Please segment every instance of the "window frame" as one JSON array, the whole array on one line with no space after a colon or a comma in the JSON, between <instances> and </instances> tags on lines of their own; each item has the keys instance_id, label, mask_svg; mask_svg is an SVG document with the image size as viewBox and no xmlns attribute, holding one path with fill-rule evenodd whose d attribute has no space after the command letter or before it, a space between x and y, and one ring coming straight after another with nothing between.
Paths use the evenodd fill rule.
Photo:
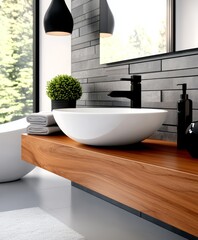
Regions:
<instances>
[{"instance_id":1,"label":"window frame","mask_svg":"<svg viewBox=\"0 0 198 240\"><path fill-rule=\"evenodd\" d=\"M40 33L39 19L40 11L39 0L33 0L33 112L39 112L39 50L40 46L39 41L39 31Z\"/></svg>"}]
</instances>

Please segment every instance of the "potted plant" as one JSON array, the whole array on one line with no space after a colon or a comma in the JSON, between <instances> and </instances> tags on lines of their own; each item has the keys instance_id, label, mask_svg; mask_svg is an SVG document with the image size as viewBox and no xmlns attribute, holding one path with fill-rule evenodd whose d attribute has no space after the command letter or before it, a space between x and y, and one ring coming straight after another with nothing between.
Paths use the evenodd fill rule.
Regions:
<instances>
[{"instance_id":1,"label":"potted plant","mask_svg":"<svg viewBox=\"0 0 198 240\"><path fill-rule=\"evenodd\" d=\"M58 75L53 78L49 81L47 83L46 92L48 97L51 99L52 103L52 109L63 108L75 108L76 106L76 100L77 100L81 97L82 93L82 88L79 81L75 78L71 76L64 74L62 75Z\"/></svg>"}]
</instances>

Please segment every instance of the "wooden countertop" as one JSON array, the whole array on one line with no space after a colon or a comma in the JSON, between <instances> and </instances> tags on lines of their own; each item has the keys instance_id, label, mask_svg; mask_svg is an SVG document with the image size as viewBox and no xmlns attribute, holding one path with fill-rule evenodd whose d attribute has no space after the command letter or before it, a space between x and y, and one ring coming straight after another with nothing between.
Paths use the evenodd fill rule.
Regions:
<instances>
[{"instance_id":1,"label":"wooden countertop","mask_svg":"<svg viewBox=\"0 0 198 240\"><path fill-rule=\"evenodd\" d=\"M187 232L198 237L198 159L193 159L186 150L177 150L175 143L156 140L146 140L140 144L121 147L94 147L80 144L63 135L57 136L44 136L28 135L24 134L22 137L22 159L26 161L55 173L81 185L128 206Z\"/></svg>"}]
</instances>

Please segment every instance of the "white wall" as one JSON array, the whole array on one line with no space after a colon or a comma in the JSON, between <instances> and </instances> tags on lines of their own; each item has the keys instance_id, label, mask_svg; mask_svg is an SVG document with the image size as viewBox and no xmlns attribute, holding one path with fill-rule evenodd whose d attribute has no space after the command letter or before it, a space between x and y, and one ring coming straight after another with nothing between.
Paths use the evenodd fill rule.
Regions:
<instances>
[{"instance_id":1,"label":"white wall","mask_svg":"<svg viewBox=\"0 0 198 240\"><path fill-rule=\"evenodd\" d=\"M40 98L40 111L51 111L51 101L46 95L46 84L50 79L59 74L71 74L71 36L62 37L58 36L50 36L45 34L43 25L43 21L44 15L52 0L41 0L40 3L40 94L39 92ZM71 0L65 0L66 3L69 9L71 9Z\"/></svg>"}]
</instances>

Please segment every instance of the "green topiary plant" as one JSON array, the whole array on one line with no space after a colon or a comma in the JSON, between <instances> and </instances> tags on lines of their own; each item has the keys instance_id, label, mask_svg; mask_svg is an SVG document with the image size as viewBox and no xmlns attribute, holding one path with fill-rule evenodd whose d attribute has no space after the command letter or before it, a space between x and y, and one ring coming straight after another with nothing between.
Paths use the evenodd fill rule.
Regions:
<instances>
[{"instance_id":1,"label":"green topiary plant","mask_svg":"<svg viewBox=\"0 0 198 240\"><path fill-rule=\"evenodd\" d=\"M48 80L47 85L46 92L48 97L52 100L56 100L60 101L64 100L67 101L71 101L76 100L80 98L82 94L82 88L79 81L75 78L71 76L64 74L62 75L60 75L56 76L49 81Z\"/></svg>"}]
</instances>

